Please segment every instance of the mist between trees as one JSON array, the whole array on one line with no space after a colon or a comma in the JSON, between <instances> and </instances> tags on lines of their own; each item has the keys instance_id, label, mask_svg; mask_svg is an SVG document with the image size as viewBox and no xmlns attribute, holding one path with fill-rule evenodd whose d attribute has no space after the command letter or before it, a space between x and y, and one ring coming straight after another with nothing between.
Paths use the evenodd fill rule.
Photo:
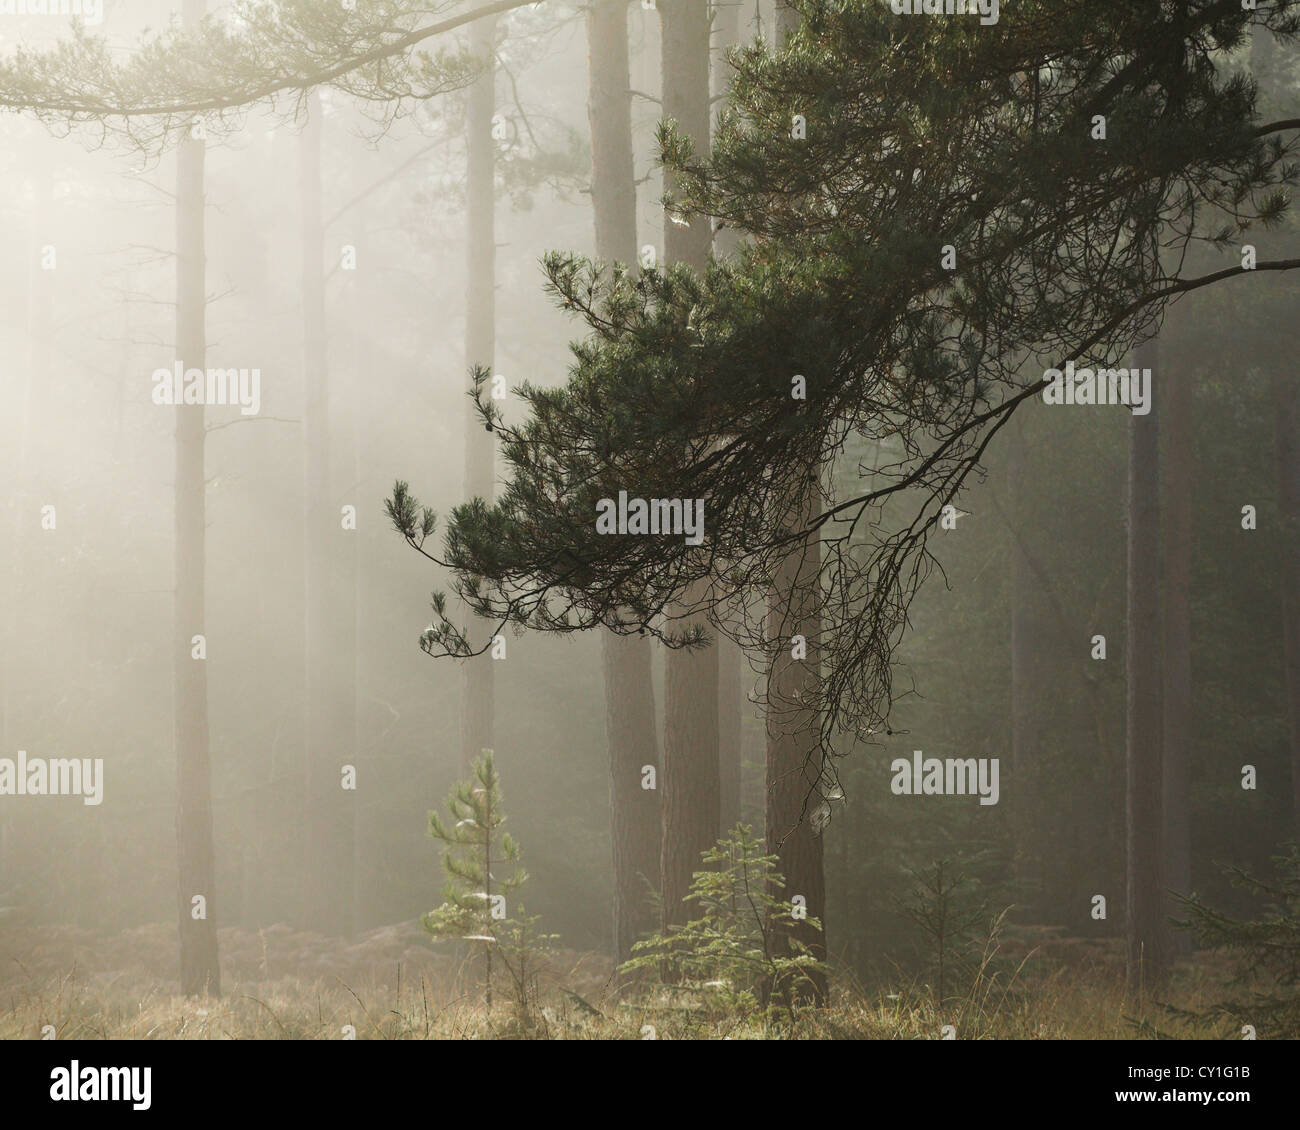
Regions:
<instances>
[{"instance_id":1,"label":"mist between trees","mask_svg":"<svg viewBox=\"0 0 1300 1130\"><path fill-rule=\"evenodd\" d=\"M1174 928L1189 907L1249 919L1261 906L1224 868L1262 875L1300 828L1300 385L1296 370L1297 5L1026 0L945 15L876 0L210 4L120 0L83 25L0 12L3 200L0 623L0 953L58 955L172 922L181 944L149 955L142 972L188 995L222 992L222 949L274 928L336 953L418 921L477 979L479 950L498 954L498 986L594 961L604 993L672 966L669 988L727 985L735 1008L791 1008L919 990L949 1020L972 983L1031 984L1036 966L1115 984L1128 1001L1200 978L1236 935ZM744 949L750 927L712 916L750 864L762 890L764 966L750 998L698 956L712 930ZM458 827L499 821L497 785L527 872L528 919L473 873L497 848ZM98 803L26 787L26 765L95 764ZM452 856L453 898L427 831L449 793L454 820L432 826ZM417 962L434 942L421 936L383 957Z\"/></svg>"}]
</instances>

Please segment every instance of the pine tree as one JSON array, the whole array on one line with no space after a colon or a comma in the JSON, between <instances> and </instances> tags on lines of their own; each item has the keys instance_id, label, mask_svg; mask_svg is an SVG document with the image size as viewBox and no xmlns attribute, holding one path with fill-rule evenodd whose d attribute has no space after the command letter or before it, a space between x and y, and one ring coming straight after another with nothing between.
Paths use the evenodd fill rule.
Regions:
<instances>
[{"instance_id":1,"label":"pine tree","mask_svg":"<svg viewBox=\"0 0 1300 1130\"><path fill-rule=\"evenodd\" d=\"M643 631L674 647L700 646L711 628L729 631L770 666L789 644L752 622L734 630L717 612L741 604L754 620L790 551L820 533L821 552L806 618L820 617L820 676L801 687L800 710L815 723L807 813L818 810L814 794L834 787L835 735L885 731L893 703L893 659L913 597L936 565L927 542L1010 418L1071 358L1115 366L1152 330L1173 298L1244 273L1237 265L1191 277L1182 253L1196 241L1223 249L1248 226L1270 226L1286 211L1286 187L1300 176L1293 120L1262 121L1252 85L1222 61L1257 25L1285 40L1300 28L1293 2L1252 10L1198 3L1170 18L1155 4L1026 2L1003 12L996 37L956 20L901 20L873 0L793 0L801 23L780 52L762 45L735 54L736 73L707 158L690 130L665 123L659 134L675 225L685 232L702 216L751 234L740 255L705 267L603 272L578 256L554 253L545 262L553 295L586 325L567 388L524 387L530 418L509 426L485 399L480 412L497 434L508 475L499 500L453 511L443 552L430 557L456 572L455 590L481 615L547 631ZM597 507L622 493L629 499L707 499L704 541L600 529ZM795 529L775 519L806 487L809 470L843 459L849 439L898 443L901 458L827 498ZM398 528L417 546L427 537L419 508L395 496ZM1262 259L1251 274L1296 269L1300 259ZM892 499L904 504L883 523L876 519Z\"/></svg>"},{"instance_id":2,"label":"pine tree","mask_svg":"<svg viewBox=\"0 0 1300 1130\"><path fill-rule=\"evenodd\" d=\"M935 860L927 867L907 870L912 885L899 904L900 914L918 929L924 938L929 952L929 971L933 976L933 994L936 1005L943 1010L955 992L965 992L984 967L982 928L997 920L982 892L984 886L966 864L979 862L978 857L968 860L959 857Z\"/></svg>"},{"instance_id":3,"label":"pine tree","mask_svg":"<svg viewBox=\"0 0 1300 1130\"><path fill-rule=\"evenodd\" d=\"M1227 1018L1239 1024L1251 1026L1259 1038L1300 1039L1300 845L1291 844L1284 855L1274 857L1274 876L1261 878L1239 868L1228 868L1235 884L1267 902L1264 912L1254 919L1237 919L1210 906L1195 894L1178 898L1188 916L1174 925L1191 930L1203 946L1226 948L1240 958L1240 969L1231 984L1241 987L1254 985L1249 994L1222 1001L1197 1019L1208 1020Z\"/></svg>"},{"instance_id":4,"label":"pine tree","mask_svg":"<svg viewBox=\"0 0 1300 1130\"><path fill-rule=\"evenodd\" d=\"M436 812L429 813L429 835L445 845L441 861L447 880L444 890L445 903L422 917L423 926L436 938L468 940L484 947L484 1002L490 1011L492 1004L493 953L505 939L513 943L524 920L507 916L507 897L529 878L520 865L520 849L511 835L501 830L506 821L499 778L493 763L493 751L485 749L474 764L471 779L458 782L447 800L449 823ZM515 968L505 954L502 961L513 976ZM497 875L492 868L508 865L510 871Z\"/></svg>"},{"instance_id":5,"label":"pine tree","mask_svg":"<svg viewBox=\"0 0 1300 1130\"><path fill-rule=\"evenodd\" d=\"M649 971L658 977L664 990L675 996L688 995L704 1001L714 1012L747 1013L759 1008L768 1018L790 1015L795 1003L809 997L814 984L825 982L825 966L804 938L820 934L820 920L807 915L804 903L779 897L786 883L777 870L777 855L763 853L763 844L747 825L739 824L703 853L684 902L690 909L677 917L685 920L634 945L632 958L621 967L625 972Z\"/></svg>"}]
</instances>

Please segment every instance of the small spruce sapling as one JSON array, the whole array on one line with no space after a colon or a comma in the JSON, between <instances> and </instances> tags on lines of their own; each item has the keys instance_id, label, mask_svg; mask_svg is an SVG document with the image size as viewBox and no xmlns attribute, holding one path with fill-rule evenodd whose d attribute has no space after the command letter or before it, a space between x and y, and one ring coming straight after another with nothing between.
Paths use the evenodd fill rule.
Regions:
<instances>
[{"instance_id":1,"label":"small spruce sapling","mask_svg":"<svg viewBox=\"0 0 1300 1130\"><path fill-rule=\"evenodd\" d=\"M936 1005L942 1010L947 999L951 982L974 972L979 963L971 958L978 953L977 928L991 917L988 902L979 895L979 882L964 869L961 860L939 859L923 870L908 870L914 883L907 896L898 903L901 913L918 927L933 948L934 996Z\"/></svg>"},{"instance_id":2,"label":"small spruce sapling","mask_svg":"<svg viewBox=\"0 0 1300 1130\"><path fill-rule=\"evenodd\" d=\"M697 995L727 1011L774 1011L774 1000L788 1004L826 968L793 933L797 921L792 904L769 893L784 888L784 879L776 870L777 856L762 854L763 843L753 837L750 826L740 824L701 855L703 869L696 872L685 900L696 908L689 921L634 944L632 957L620 967L624 972L647 971L670 993ZM799 926L821 930L820 920L810 917L798 920Z\"/></svg>"},{"instance_id":3,"label":"small spruce sapling","mask_svg":"<svg viewBox=\"0 0 1300 1130\"><path fill-rule=\"evenodd\" d=\"M1225 868L1235 884L1266 903L1254 918L1236 919L1210 906L1196 895L1178 897L1187 917L1174 925L1192 931L1201 946L1226 949L1240 959L1237 972L1229 984L1243 991L1199 1014L1166 1008L1171 1014L1203 1022L1231 1021L1234 1027L1250 1025L1258 1030L1259 1038L1300 1039L1300 844L1290 844L1273 861L1275 875L1263 878L1236 867Z\"/></svg>"}]
</instances>

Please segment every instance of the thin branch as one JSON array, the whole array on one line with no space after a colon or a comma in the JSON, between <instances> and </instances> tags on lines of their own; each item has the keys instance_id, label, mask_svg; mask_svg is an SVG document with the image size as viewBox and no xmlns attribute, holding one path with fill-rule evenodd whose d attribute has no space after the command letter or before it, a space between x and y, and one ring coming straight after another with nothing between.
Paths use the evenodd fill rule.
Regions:
<instances>
[{"instance_id":1,"label":"thin branch","mask_svg":"<svg viewBox=\"0 0 1300 1130\"><path fill-rule=\"evenodd\" d=\"M61 100L33 102L26 100L14 109L68 111L126 118L198 113L240 108L269 99L289 91L305 92L333 81L370 65L403 53L425 40L488 17L498 15L538 1L534 0L497 0L484 6L409 32L393 40L310 75L286 76L265 83L248 91L193 101L161 102L135 107L112 106L99 102Z\"/></svg>"},{"instance_id":2,"label":"thin branch","mask_svg":"<svg viewBox=\"0 0 1300 1130\"><path fill-rule=\"evenodd\" d=\"M323 227L328 228L337 221L349 210L377 190L395 179L420 158L435 148L446 143L445 139L439 139L420 149L386 175L355 195L324 221Z\"/></svg>"},{"instance_id":3,"label":"thin branch","mask_svg":"<svg viewBox=\"0 0 1300 1130\"><path fill-rule=\"evenodd\" d=\"M241 416L218 424L210 425L205 428L206 433L224 429L237 424L263 422L275 422L293 424L301 424L301 419L284 418L259 415L255 416Z\"/></svg>"},{"instance_id":4,"label":"thin branch","mask_svg":"<svg viewBox=\"0 0 1300 1130\"><path fill-rule=\"evenodd\" d=\"M1300 118L1291 118L1277 121L1258 127L1254 132L1254 136L1259 137L1275 132L1279 132L1284 130L1300 128Z\"/></svg>"}]
</instances>

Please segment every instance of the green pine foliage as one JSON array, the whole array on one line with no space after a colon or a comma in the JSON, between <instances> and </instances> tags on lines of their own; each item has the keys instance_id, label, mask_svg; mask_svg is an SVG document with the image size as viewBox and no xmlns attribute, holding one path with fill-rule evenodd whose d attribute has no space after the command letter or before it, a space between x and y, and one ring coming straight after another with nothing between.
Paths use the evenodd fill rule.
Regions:
<instances>
[{"instance_id":1,"label":"green pine foliage","mask_svg":"<svg viewBox=\"0 0 1300 1130\"><path fill-rule=\"evenodd\" d=\"M1300 1039L1300 845L1290 844L1285 855L1274 857L1274 875L1262 878L1237 867L1227 869L1235 884L1266 903L1256 917L1238 919L1208 905L1197 894L1180 900L1189 917L1176 924L1193 931L1201 945L1226 948L1240 961L1231 985L1244 993L1220 1002L1199 1017L1211 1021L1230 1020L1234 1025L1251 1026L1258 1038Z\"/></svg>"},{"instance_id":2,"label":"green pine foliage","mask_svg":"<svg viewBox=\"0 0 1300 1130\"><path fill-rule=\"evenodd\" d=\"M453 591L483 618L561 634L601 626L690 647L681 616L662 615L692 591L706 594L688 610L771 663L783 645L766 634L761 616L737 626L732 609L759 607L799 532L781 518L813 474L822 486L820 597L822 678L802 702L820 718L819 751L829 767L834 735L886 730L895 701L895 660L914 598L938 566L933 540L944 507L975 486L1007 420L1045 388L1047 370L1072 358L1117 365L1175 300L1242 270L1226 243L1277 225L1300 170L1300 139L1261 117L1256 87L1231 61L1254 33L1292 42L1300 26L1295 0L1247 10L1231 4L1030 0L1005 8L994 36L958 20L899 20L876 0L795 0L801 27L783 49L762 45L732 52L733 79L707 159L670 123L660 129L660 158L674 181L673 213L700 215L750 236L740 253L697 274L681 264L639 271L556 252L544 260L550 292L584 326L566 387L520 386L528 418L513 424L488 397L478 402L509 473L499 495L453 509L436 560L454 573ZM600 531L595 508L621 491L634 498L708 499L705 544ZM418 549L432 533L432 513L394 492L394 525ZM887 442L898 451L874 468L843 475L848 447L873 451ZM437 628L434 653L463 657L475 650L460 627ZM1216 255L1217 270L1189 274L1190 251ZM821 472L840 462L833 490ZM1261 262L1260 276L1292 263Z\"/></svg>"},{"instance_id":3,"label":"green pine foliage","mask_svg":"<svg viewBox=\"0 0 1300 1130\"><path fill-rule=\"evenodd\" d=\"M425 929L437 939L459 939L482 947L484 958L484 1001L492 1009L494 962L505 975L518 1022L529 1030L536 1022L538 964L553 937L538 933L537 919L526 915L521 905L510 914L510 896L529 879L520 862L520 848L511 835L501 829L506 822L499 777L493 762L493 751L484 749L469 780L458 782L447 800L448 818L429 812L429 835L443 844L442 864L446 879L443 904L421 917Z\"/></svg>"},{"instance_id":4,"label":"green pine foliage","mask_svg":"<svg viewBox=\"0 0 1300 1130\"><path fill-rule=\"evenodd\" d=\"M1009 971L998 953L1001 927L1010 907L996 913L991 908L987 885L980 879L979 870L986 861L977 853L934 860L928 867L907 870L912 883L904 896L897 900L899 913L923 936L925 956L922 967L930 985L930 995L941 1013L952 1006L981 1004Z\"/></svg>"},{"instance_id":5,"label":"green pine foliage","mask_svg":"<svg viewBox=\"0 0 1300 1130\"><path fill-rule=\"evenodd\" d=\"M671 927L633 945L633 957L620 968L627 973L648 973L679 1006L705 1016L762 1014L768 1021L790 1016L792 1004L825 968L798 934L810 930L821 931L821 922L814 917L797 918L793 905L771 893L784 888L784 879L776 870L777 856L764 854L762 845L748 825L740 824L701 855L702 869L695 873L686 900L696 911L685 925Z\"/></svg>"}]
</instances>

